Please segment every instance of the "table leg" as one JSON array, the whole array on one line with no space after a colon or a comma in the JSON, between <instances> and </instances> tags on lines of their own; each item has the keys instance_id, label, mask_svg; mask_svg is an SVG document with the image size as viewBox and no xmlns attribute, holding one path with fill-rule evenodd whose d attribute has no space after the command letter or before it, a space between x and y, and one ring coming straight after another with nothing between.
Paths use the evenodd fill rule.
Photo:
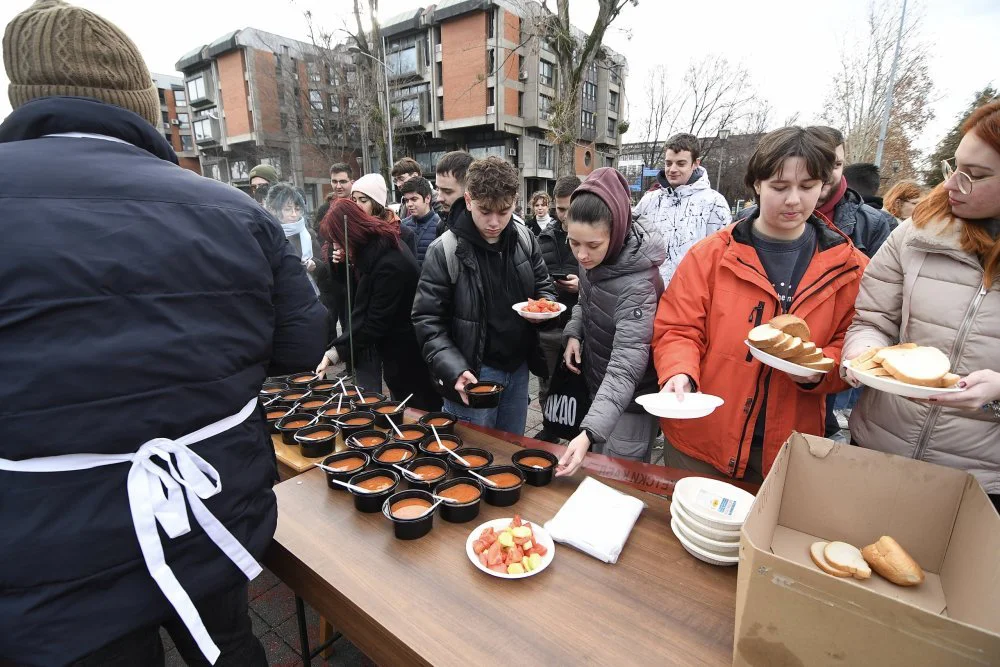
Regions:
<instances>
[{"instance_id":1,"label":"table leg","mask_svg":"<svg viewBox=\"0 0 1000 667\"><path fill-rule=\"evenodd\" d=\"M327 660L333 655L333 651L331 647L327 646L334 633L332 626L325 618L320 617L320 644L326 646L321 652L320 655L321 659Z\"/></svg>"},{"instance_id":2,"label":"table leg","mask_svg":"<svg viewBox=\"0 0 1000 667\"><path fill-rule=\"evenodd\" d=\"M311 658L309 646L308 632L305 614L304 603L301 597L297 595L295 597L296 613L300 640L301 656L304 667L311 667Z\"/></svg>"}]
</instances>

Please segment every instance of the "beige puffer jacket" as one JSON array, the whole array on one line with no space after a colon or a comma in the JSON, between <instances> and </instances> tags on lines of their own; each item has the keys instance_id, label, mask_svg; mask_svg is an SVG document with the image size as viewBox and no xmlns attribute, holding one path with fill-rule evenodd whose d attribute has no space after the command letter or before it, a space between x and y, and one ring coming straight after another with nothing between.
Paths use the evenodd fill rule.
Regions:
<instances>
[{"instance_id":1,"label":"beige puffer jacket","mask_svg":"<svg viewBox=\"0 0 1000 667\"><path fill-rule=\"evenodd\" d=\"M936 347L950 356L952 371L963 376L981 369L1000 370L1000 285L994 283L989 291L984 288L984 272L977 258L959 249L961 222L956 220L951 225L941 223L918 229L909 220L897 227L866 268L856 306L856 316L847 334L843 358L852 360L870 346L883 346L905 341ZM865 447L964 470L974 475L989 494L1000 493L1000 421L981 410L969 411L922 404L884 392L866 389L850 419L851 440Z\"/></svg>"}]
</instances>

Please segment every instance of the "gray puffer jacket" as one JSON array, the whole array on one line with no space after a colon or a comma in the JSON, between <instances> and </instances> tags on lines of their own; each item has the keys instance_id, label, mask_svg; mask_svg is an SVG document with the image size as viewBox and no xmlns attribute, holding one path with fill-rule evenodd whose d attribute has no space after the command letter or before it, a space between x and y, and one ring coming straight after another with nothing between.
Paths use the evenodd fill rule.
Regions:
<instances>
[{"instance_id":1,"label":"gray puffer jacket","mask_svg":"<svg viewBox=\"0 0 1000 667\"><path fill-rule=\"evenodd\" d=\"M963 376L982 369L1000 370L1000 283L985 289L983 270L977 258L960 249L961 221L931 223L919 229L908 220L895 230L865 270L856 306L856 316L845 338L844 359L854 359L869 347L879 347L906 341L937 348L949 356L953 372ZM864 447L964 470L974 475L989 494L1000 494L1000 419L982 410L963 410L919 403L887 393L866 389L850 419L851 440Z\"/></svg>"},{"instance_id":2,"label":"gray puffer jacket","mask_svg":"<svg viewBox=\"0 0 1000 667\"><path fill-rule=\"evenodd\" d=\"M667 256L662 236L636 221L629 232L617 261L609 265L600 265L589 271L580 271L579 303L573 308L573 315L564 332L564 340L573 337L582 341L583 373L593 401L591 407L581 425L581 430L587 430L595 442L604 443L637 394L657 391L656 375L650 360L650 347L657 304L664 287L659 268Z\"/></svg>"}]
</instances>

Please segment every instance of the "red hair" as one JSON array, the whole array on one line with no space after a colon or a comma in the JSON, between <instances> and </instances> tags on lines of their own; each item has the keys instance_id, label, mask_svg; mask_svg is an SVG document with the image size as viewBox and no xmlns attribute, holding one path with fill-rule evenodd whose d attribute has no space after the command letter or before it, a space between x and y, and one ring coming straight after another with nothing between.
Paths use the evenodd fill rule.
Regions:
<instances>
[{"instance_id":1,"label":"red hair","mask_svg":"<svg viewBox=\"0 0 1000 667\"><path fill-rule=\"evenodd\" d=\"M901 218L901 213L900 209L903 201L915 201L919 202L923 195L923 191L916 181L910 180L902 180L895 184L885 195L883 208L892 215L897 218Z\"/></svg>"},{"instance_id":2,"label":"red hair","mask_svg":"<svg viewBox=\"0 0 1000 667\"><path fill-rule=\"evenodd\" d=\"M365 247L374 243L381 244L388 248L399 249L400 231L397 224L369 215L350 199L338 198L331 201L329 208L319 227L320 236L327 244L334 243L347 250L348 256L351 257ZM330 256L324 246L324 256ZM345 235L345 217L347 222Z\"/></svg>"},{"instance_id":3,"label":"red hair","mask_svg":"<svg viewBox=\"0 0 1000 667\"><path fill-rule=\"evenodd\" d=\"M980 225L964 224L960 239L961 249L978 257L984 270L984 284L988 290L994 281L1000 279L1000 239L994 240L988 231ZM1000 100L982 106L975 110L962 125L961 132L963 136L972 132L1000 155ZM957 218L952 215L947 192L941 183L917 205L912 215L913 224L920 229L930 223L946 219L953 223Z\"/></svg>"}]
</instances>

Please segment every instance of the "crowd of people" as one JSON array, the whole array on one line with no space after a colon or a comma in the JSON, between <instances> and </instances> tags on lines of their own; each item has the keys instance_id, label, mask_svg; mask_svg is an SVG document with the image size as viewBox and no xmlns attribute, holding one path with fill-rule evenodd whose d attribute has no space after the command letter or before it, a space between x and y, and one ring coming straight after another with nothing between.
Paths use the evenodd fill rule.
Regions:
<instances>
[{"instance_id":1,"label":"crowd of people","mask_svg":"<svg viewBox=\"0 0 1000 667\"><path fill-rule=\"evenodd\" d=\"M710 182L693 135L670 137L656 184L633 208L628 183L613 167L558 179L552 192L532 193L526 220L514 215L521 178L508 160L451 151L436 162L433 186L410 157L397 162L391 173L403 218L395 213L385 178L338 163L330 168L331 197L310 217L301 192L265 163L250 171L250 194L186 171L156 127L160 119L158 95L138 49L117 27L85 9L43 0L14 19L3 38L13 112L0 126L0 275L5 286L0 321L4 437L0 443L0 520L9 549L0 563L0 663L147 664L163 659L157 628L165 624L188 663L266 664L247 617L247 582L275 530L274 455L256 397L264 377L347 364L362 388L381 391L423 410L444 409L470 422L516 434L525 433L530 373L539 376L542 403L558 370L581 377L590 400L559 462L558 475L576 473L589 452L646 462L661 430L666 466L760 483L790 432L835 435L848 412L852 444L967 470L1000 505L1000 101L984 105L967 118L955 158L942 165L945 181L928 193L913 181L896 183L880 202L877 169L844 163L844 136L829 127L783 127L761 138L743 180L757 203L735 215ZM917 401L866 388L839 362L899 341L933 346L948 354L962 390ZM784 312L804 319L835 370L794 378L754 360L743 343L748 330ZM636 396L658 392L716 394L725 403L703 420L658 420L636 405ZM567 306L563 315L539 324L519 316L513 305L542 297ZM505 386L497 408L471 408L466 390L480 380ZM105 36L85 47L67 36L68 25ZM31 61L10 54L42 54Z\"/></svg>"}]
</instances>

